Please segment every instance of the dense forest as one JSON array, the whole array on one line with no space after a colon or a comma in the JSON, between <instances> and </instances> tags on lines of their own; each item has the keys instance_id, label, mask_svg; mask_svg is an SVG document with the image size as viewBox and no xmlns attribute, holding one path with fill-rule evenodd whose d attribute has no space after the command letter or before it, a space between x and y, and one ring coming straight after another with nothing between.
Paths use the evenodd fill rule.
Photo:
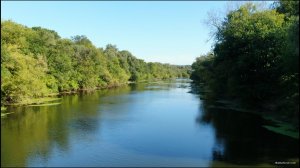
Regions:
<instances>
[{"instance_id":1,"label":"dense forest","mask_svg":"<svg viewBox=\"0 0 300 168\"><path fill-rule=\"evenodd\" d=\"M278 115L287 120L291 120L294 124L298 125L299 108L299 41L299 1L277 1L268 9L259 8L255 3L247 3L234 10L230 11L224 19L219 22L221 24L215 24L217 30L214 32L215 42L212 51L202 56L198 57L192 65L192 70L191 79L202 86L211 93L211 97L218 97L218 99L231 99L242 107L256 109L260 109L261 113L266 112Z\"/></svg>"},{"instance_id":2,"label":"dense forest","mask_svg":"<svg viewBox=\"0 0 300 168\"><path fill-rule=\"evenodd\" d=\"M105 49L95 47L89 39L85 36L75 36L70 39L61 38L55 31L39 27L35 27L29 28L9 20L7 21L1 21L1 105L16 104L30 104L32 99L53 95L63 92L113 87L130 82L135 82L182 77L189 77L190 66L180 66L158 63L148 63L133 56L130 52L125 50L121 51L114 45L108 44Z\"/></svg>"}]
</instances>

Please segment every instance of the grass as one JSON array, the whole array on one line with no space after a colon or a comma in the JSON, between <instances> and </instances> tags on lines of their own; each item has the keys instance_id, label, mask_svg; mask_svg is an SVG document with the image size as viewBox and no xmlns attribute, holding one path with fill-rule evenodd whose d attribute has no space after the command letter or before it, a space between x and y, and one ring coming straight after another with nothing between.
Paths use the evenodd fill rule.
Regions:
<instances>
[{"instance_id":1,"label":"grass","mask_svg":"<svg viewBox=\"0 0 300 168\"><path fill-rule=\"evenodd\" d=\"M299 139L299 132L293 129L290 125L284 124L279 124L278 127L264 125L263 127L269 130L270 131L280 134L284 135L297 139Z\"/></svg>"},{"instance_id":2,"label":"grass","mask_svg":"<svg viewBox=\"0 0 300 168\"><path fill-rule=\"evenodd\" d=\"M270 116L270 115L251 110L240 108L233 103L229 101L218 100L217 103L221 103L223 105L212 105L208 107L210 108L227 109L232 110L250 113L258 114L262 115L263 118L267 120L271 120L276 125L263 125L264 128L270 131L283 135L291 137L297 139L299 139L299 130L296 129L295 126L288 122L286 122L280 121L275 119L275 116Z\"/></svg>"},{"instance_id":3,"label":"grass","mask_svg":"<svg viewBox=\"0 0 300 168\"><path fill-rule=\"evenodd\" d=\"M57 101L62 99L63 98L51 97L45 97L43 98L37 98L31 99L27 99L21 102L18 103L8 104L12 106L29 105L36 105L45 104L49 102Z\"/></svg>"},{"instance_id":4,"label":"grass","mask_svg":"<svg viewBox=\"0 0 300 168\"><path fill-rule=\"evenodd\" d=\"M15 113L13 112L9 112L7 113L1 113L1 118L5 117L9 114Z\"/></svg>"},{"instance_id":5,"label":"grass","mask_svg":"<svg viewBox=\"0 0 300 168\"><path fill-rule=\"evenodd\" d=\"M255 111L243 108L240 108L236 106L232 105L210 105L209 108L211 108L224 109L237 111L249 113L259 114L261 114Z\"/></svg>"},{"instance_id":6,"label":"grass","mask_svg":"<svg viewBox=\"0 0 300 168\"><path fill-rule=\"evenodd\" d=\"M46 97L42 98L30 99L20 102L21 103L10 104L8 105L13 106L25 105L32 106L52 106L61 104L61 102L56 102L54 101L58 101L62 99L63 98ZM10 112L4 113L4 110L5 112L7 108L5 107L1 107L1 118L3 118L7 116L9 114L13 113L15 112Z\"/></svg>"},{"instance_id":7,"label":"grass","mask_svg":"<svg viewBox=\"0 0 300 168\"><path fill-rule=\"evenodd\" d=\"M274 122L275 122L275 126L266 125L262 126L270 131L280 134L284 135L297 139L299 139L299 130L295 129L295 128L291 123L283 122L273 119L275 118L268 117L264 117L265 119L270 120Z\"/></svg>"},{"instance_id":8,"label":"grass","mask_svg":"<svg viewBox=\"0 0 300 168\"><path fill-rule=\"evenodd\" d=\"M52 106L62 104L60 102L58 103L49 103L39 104L27 105L30 106Z\"/></svg>"}]
</instances>

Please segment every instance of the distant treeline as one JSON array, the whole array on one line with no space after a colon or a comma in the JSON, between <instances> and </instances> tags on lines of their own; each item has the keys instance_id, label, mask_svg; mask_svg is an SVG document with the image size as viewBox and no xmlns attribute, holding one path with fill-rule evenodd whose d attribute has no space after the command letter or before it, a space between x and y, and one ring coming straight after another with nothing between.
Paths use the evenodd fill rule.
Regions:
<instances>
[{"instance_id":1,"label":"distant treeline","mask_svg":"<svg viewBox=\"0 0 300 168\"><path fill-rule=\"evenodd\" d=\"M268 9L263 9L252 3L247 3L234 10L230 11L220 24L216 24L215 41L212 52L197 58L192 65L192 71L191 78L196 82L201 83L214 94L217 98L229 98L245 106L252 108L259 108L268 111L272 111L288 118L293 118L298 121L299 109L299 9L299 1L277 1Z\"/></svg>"},{"instance_id":2,"label":"distant treeline","mask_svg":"<svg viewBox=\"0 0 300 168\"><path fill-rule=\"evenodd\" d=\"M190 66L179 66L167 64L155 63L147 63L142 60L135 57L128 51L120 51L113 45L107 45L105 49L101 48L96 48L86 36L76 36L71 39L66 39L62 38L54 31L39 27L34 27L30 28L10 21L1 21L1 105L21 102L33 98L41 97L61 92L75 91L82 89L87 89L104 88L121 85L130 81L140 81L162 79L166 79L178 77L189 77Z\"/></svg>"}]
</instances>

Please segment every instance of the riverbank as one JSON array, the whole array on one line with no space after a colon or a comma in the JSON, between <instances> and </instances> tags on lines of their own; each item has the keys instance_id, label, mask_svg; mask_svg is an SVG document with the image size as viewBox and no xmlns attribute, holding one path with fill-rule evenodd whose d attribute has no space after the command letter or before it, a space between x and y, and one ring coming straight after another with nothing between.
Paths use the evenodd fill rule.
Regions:
<instances>
[{"instance_id":1,"label":"riverbank","mask_svg":"<svg viewBox=\"0 0 300 168\"><path fill-rule=\"evenodd\" d=\"M98 90L109 89L120 87L126 85L137 83L153 82L169 80L173 79L175 78L172 78L168 79L157 79L147 80L133 81L129 81L125 83L114 84L112 85L108 85L104 87L98 87L87 89L80 89L68 91L64 91L56 93L52 93L39 98L27 98L19 102L15 103L8 103L1 106L1 114L6 111L6 107L13 106L43 106L58 105L60 104L59 100L61 100L60 96L71 94L76 94L82 92L90 92Z\"/></svg>"},{"instance_id":2,"label":"riverbank","mask_svg":"<svg viewBox=\"0 0 300 168\"><path fill-rule=\"evenodd\" d=\"M113 89L108 89L93 92L62 96L61 104L57 106L8 108L15 112L2 119L1 129L2 153L6 156L13 156L17 153L19 157L2 157L2 167L12 166L16 167L67 166L127 166L174 166L183 165L210 167L241 165L252 167L259 165L271 165L276 161L286 162L298 157L298 141L289 137L274 133L262 127L265 123L261 118L247 113L239 113L229 110L217 109L211 110L204 105L211 105L200 99L197 94L190 93L190 83L179 79L127 85ZM218 151L218 157L213 158ZM184 84L188 87L180 87Z\"/></svg>"},{"instance_id":3,"label":"riverbank","mask_svg":"<svg viewBox=\"0 0 300 168\"><path fill-rule=\"evenodd\" d=\"M291 137L297 139L299 139L299 128L297 124L298 123L293 122L285 117L282 116L270 111L266 111L257 109L250 109L244 108L240 106L233 102L225 100L215 100L214 102L219 105L210 105L208 108L231 110L238 112L246 113L250 113L262 116L265 120L269 121L271 123L268 125L264 125L263 127L273 132Z\"/></svg>"},{"instance_id":4,"label":"riverbank","mask_svg":"<svg viewBox=\"0 0 300 168\"><path fill-rule=\"evenodd\" d=\"M249 113L261 116L265 120L270 124L262 126L270 131L287 136L297 139L299 139L299 125L298 118L292 118L282 114L282 112L270 107L275 106L275 103L261 106L261 108L250 106L246 104L242 104L238 99L235 100L225 95L216 94L213 90L211 90L209 86L203 83L195 82L194 80L192 87L193 87L192 92L199 94L201 99L207 104L207 108L211 109L228 110L234 111L238 113Z\"/></svg>"},{"instance_id":5,"label":"riverbank","mask_svg":"<svg viewBox=\"0 0 300 168\"><path fill-rule=\"evenodd\" d=\"M22 106L39 105L51 105L55 104L56 105L61 104L54 101L56 101L62 99L57 96L60 96L70 94L76 94L81 92L92 91L100 90L105 89L109 89L118 87L132 83L135 83L133 82L126 82L126 83L111 85L110 85L106 87L99 87L87 89L80 89L68 91L64 91L56 93L52 93L39 98L27 98L19 102L15 103L8 103L1 107L2 110L0 111L5 111L7 106ZM51 103L51 102L55 102L56 103Z\"/></svg>"}]
</instances>

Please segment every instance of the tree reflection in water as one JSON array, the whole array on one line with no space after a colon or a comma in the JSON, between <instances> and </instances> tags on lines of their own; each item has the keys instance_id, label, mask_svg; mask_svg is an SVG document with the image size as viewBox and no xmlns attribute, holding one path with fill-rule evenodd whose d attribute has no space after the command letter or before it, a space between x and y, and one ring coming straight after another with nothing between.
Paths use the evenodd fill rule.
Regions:
<instances>
[{"instance_id":1,"label":"tree reflection in water","mask_svg":"<svg viewBox=\"0 0 300 168\"><path fill-rule=\"evenodd\" d=\"M209 123L213 125L215 129L216 143L214 146L213 157L213 161L220 161L235 164L244 164L248 165L266 163L273 164L277 161L287 161L290 159L294 159L298 158L298 146L299 148L298 140L279 134L269 131L262 126L270 123L257 114L243 112L235 110L215 108L216 107L216 103L211 97L209 92L204 92L201 87L192 86L193 93L198 93L203 98L202 103L200 106L202 113L197 117L196 122L203 124L204 123Z\"/></svg>"}]
</instances>

